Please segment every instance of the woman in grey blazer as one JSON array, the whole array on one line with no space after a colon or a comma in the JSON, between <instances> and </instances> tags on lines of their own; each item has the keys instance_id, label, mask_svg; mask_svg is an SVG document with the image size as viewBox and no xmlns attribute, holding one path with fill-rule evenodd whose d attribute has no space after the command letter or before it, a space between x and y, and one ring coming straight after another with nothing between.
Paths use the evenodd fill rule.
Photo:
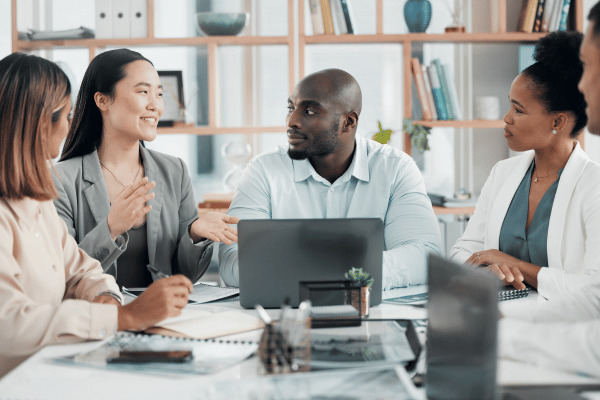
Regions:
<instances>
[{"instance_id":1,"label":"woman in grey blazer","mask_svg":"<svg viewBox=\"0 0 600 400\"><path fill-rule=\"evenodd\" d=\"M55 165L58 176L54 176L58 194L55 205L59 214L82 249L101 262L103 269L115 277L119 286L146 286L165 275L183 274L195 283L203 274L209 265L215 240L230 244L237 239L237 231L227 224L237 224L238 219L219 213L210 213L199 218L187 168L181 159L147 149L141 143L155 139L157 123L164 110L160 80L152 63L137 52L125 49L103 52L93 59L86 72L78 95L72 125L67 136L60 162Z\"/></svg>"}]
</instances>

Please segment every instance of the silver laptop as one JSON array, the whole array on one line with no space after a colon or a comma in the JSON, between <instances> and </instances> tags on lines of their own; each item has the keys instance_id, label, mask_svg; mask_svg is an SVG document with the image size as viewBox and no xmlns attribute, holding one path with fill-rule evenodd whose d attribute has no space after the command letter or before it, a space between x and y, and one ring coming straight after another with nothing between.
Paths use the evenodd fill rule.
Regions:
<instances>
[{"instance_id":1,"label":"silver laptop","mask_svg":"<svg viewBox=\"0 0 600 400\"><path fill-rule=\"evenodd\" d=\"M327 281L344 279L344 273L354 267L361 268L375 278L371 291L371 307L380 304L382 292L382 260L384 244L383 233L383 220L376 218L351 218L349 219L289 219L243 220L238 223L238 249L239 271L240 303L244 308L252 308L257 304L270 308L279 308L288 297L292 306L297 307L299 303L299 281Z\"/></svg>"},{"instance_id":2,"label":"silver laptop","mask_svg":"<svg viewBox=\"0 0 600 400\"><path fill-rule=\"evenodd\" d=\"M427 398L436 400L447 399L463 399L492 400L497 398L496 385L497 344L498 298L499 280L490 274L450 262L434 255L430 255L428 274L429 286L427 342L427 369L426 380Z\"/></svg>"}]
</instances>

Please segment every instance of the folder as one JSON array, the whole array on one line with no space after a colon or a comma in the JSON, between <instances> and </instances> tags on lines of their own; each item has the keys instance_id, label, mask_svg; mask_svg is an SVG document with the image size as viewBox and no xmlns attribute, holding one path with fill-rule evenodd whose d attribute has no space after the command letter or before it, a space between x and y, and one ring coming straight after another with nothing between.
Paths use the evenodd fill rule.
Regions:
<instances>
[{"instance_id":1,"label":"folder","mask_svg":"<svg viewBox=\"0 0 600 400\"><path fill-rule=\"evenodd\" d=\"M133 38L143 38L147 37L147 0L130 0L131 4L130 12L131 36Z\"/></svg>"},{"instance_id":2,"label":"folder","mask_svg":"<svg viewBox=\"0 0 600 400\"><path fill-rule=\"evenodd\" d=\"M131 27L130 18L130 10L131 4L130 0L112 0L113 24L113 38L131 38L130 25Z\"/></svg>"},{"instance_id":3,"label":"folder","mask_svg":"<svg viewBox=\"0 0 600 400\"><path fill-rule=\"evenodd\" d=\"M113 37L112 32L112 0L96 0L95 5L95 38L100 39L109 39Z\"/></svg>"}]
</instances>

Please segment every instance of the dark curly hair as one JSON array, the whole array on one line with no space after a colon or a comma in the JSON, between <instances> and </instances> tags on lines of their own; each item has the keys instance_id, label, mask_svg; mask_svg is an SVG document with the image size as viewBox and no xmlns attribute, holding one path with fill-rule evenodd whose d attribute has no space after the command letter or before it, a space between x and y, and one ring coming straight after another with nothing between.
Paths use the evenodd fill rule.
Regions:
<instances>
[{"instance_id":1,"label":"dark curly hair","mask_svg":"<svg viewBox=\"0 0 600 400\"><path fill-rule=\"evenodd\" d=\"M579 52L583 38L583 34L579 32L554 32L539 40L536 46L534 55L535 63L524 70L523 74L531 78L540 100L545 106L547 112L572 112L575 117L575 124L570 136L574 138L578 136L587 123L586 108L586 103L582 94L577 87L583 72L583 66L579 58Z\"/></svg>"}]
</instances>

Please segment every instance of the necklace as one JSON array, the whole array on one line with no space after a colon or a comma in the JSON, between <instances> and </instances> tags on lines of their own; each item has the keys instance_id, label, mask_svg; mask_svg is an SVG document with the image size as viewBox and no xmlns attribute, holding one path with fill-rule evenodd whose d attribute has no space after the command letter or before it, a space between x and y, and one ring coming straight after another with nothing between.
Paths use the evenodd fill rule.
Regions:
<instances>
[{"instance_id":1,"label":"necklace","mask_svg":"<svg viewBox=\"0 0 600 400\"><path fill-rule=\"evenodd\" d=\"M109 172L115 179L119 183L124 187L128 186L124 184L116 177L116 176L107 166L103 164L101 160L99 159L100 164ZM132 183L133 184L136 180L139 173L141 169L142 163L140 163L139 166L138 171L137 171Z\"/></svg>"},{"instance_id":2,"label":"necklace","mask_svg":"<svg viewBox=\"0 0 600 400\"><path fill-rule=\"evenodd\" d=\"M560 170L559 168L559 170L551 174L545 176L539 177L541 179L551 176L558 173ZM534 183L537 183L538 181L537 171L534 171L535 177Z\"/></svg>"}]
</instances>

